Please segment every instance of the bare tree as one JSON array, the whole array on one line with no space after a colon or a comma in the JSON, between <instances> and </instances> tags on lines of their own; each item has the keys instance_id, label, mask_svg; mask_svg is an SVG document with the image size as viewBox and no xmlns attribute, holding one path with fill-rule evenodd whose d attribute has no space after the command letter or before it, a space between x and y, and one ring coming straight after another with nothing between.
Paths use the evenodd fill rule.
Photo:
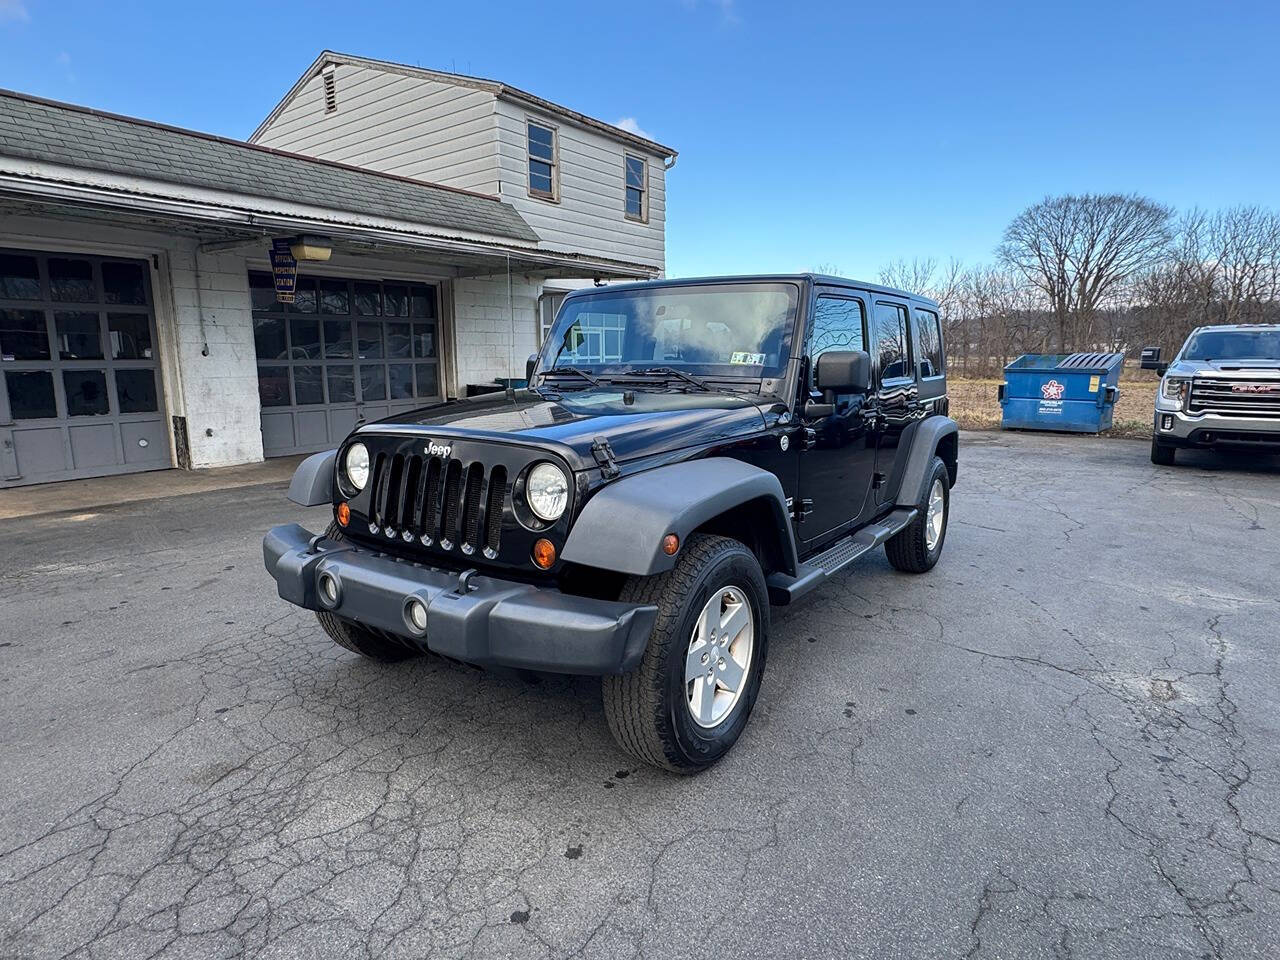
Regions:
<instances>
[{"instance_id":1,"label":"bare tree","mask_svg":"<svg viewBox=\"0 0 1280 960\"><path fill-rule=\"evenodd\" d=\"M998 252L1000 260L1040 291L1055 322L1058 348L1064 352L1095 341L1098 310L1113 300L1128 280L1159 262L1166 255L1171 238L1172 209L1136 195L1086 194L1048 198L1024 210L1008 225Z\"/></svg>"}]
</instances>

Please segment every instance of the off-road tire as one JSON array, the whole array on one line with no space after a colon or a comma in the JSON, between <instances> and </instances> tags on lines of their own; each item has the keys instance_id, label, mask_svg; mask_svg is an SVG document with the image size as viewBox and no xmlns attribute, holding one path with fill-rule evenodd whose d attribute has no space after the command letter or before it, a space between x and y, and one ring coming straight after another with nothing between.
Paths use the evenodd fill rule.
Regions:
<instances>
[{"instance_id":1,"label":"off-road tire","mask_svg":"<svg viewBox=\"0 0 1280 960\"><path fill-rule=\"evenodd\" d=\"M656 624L639 667L628 674L602 677L603 708L613 737L624 751L645 762L676 773L692 774L710 766L723 757L741 735L757 697L767 653L769 606L766 584L757 557L739 541L720 536L694 535L684 544L674 569L655 576L628 578L619 599L625 602L658 606ZM684 683L685 658L698 616L714 592L730 585L743 589L751 606L754 623L753 651L744 689L729 714L711 729L697 726L689 712Z\"/></svg>"},{"instance_id":2,"label":"off-road tire","mask_svg":"<svg viewBox=\"0 0 1280 960\"><path fill-rule=\"evenodd\" d=\"M327 611L316 611L316 616L322 628L335 643L348 650L375 661L390 663L420 655L419 651L350 620ZM325 533L329 540L340 541L344 539L341 529L336 523L331 523Z\"/></svg>"},{"instance_id":3,"label":"off-road tire","mask_svg":"<svg viewBox=\"0 0 1280 960\"><path fill-rule=\"evenodd\" d=\"M1176 456L1176 448L1170 445L1160 443L1153 437L1151 445L1151 462L1156 465L1171 466L1175 464Z\"/></svg>"},{"instance_id":4,"label":"off-road tire","mask_svg":"<svg viewBox=\"0 0 1280 960\"><path fill-rule=\"evenodd\" d=\"M920 502L916 504L917 516L910 524L885 543L886 556L893 567L902 572L921 573L928 571L937 563L945 543L950 513L950 485L948 471L943 461L935 455ZM932 551L927 547L926 528L930 491L940 477L945 505L942 531Z\"/></svg>"}]
</instances>

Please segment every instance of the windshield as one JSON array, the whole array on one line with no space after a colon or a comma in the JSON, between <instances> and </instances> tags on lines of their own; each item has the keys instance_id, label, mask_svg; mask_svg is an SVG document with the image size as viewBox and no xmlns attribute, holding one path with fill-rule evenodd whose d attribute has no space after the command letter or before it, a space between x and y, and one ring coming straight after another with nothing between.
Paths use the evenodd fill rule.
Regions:
<instances>
[{"instance_id":1,"label":"windshield","mask_svg":"<svg viewBox=\"0 0 1280 960\"><path fill-rule=\"evenodd\" d=\"M1195 334L1188 343L1182 355L1182 359L1196 361L1257 359L1280 360L1280 329L1252 331L1205 331Z\"/></svg>"},{"instance_id":2,"label":"windshield","mask_svg":"<svg viewBox=\"0 0 1280 960\"><path fill-rule=\"evenodd\" d=\"M557 367L576 367L597 374L666 366L700 377L751 379L782 377L787 362L798 297L798 286L790 283L734 283L610 291L567 298L544 347L542 372Z\"/></svg>"}]
</instances>

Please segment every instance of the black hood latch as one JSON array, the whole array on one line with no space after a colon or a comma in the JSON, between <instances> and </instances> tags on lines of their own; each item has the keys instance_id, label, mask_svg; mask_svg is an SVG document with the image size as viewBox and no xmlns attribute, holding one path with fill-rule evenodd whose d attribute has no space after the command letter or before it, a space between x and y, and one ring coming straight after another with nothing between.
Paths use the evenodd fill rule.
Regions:
<instances>
[{"instance_id":1,"label":"black hood latch","mask_svg":"<svg viewBox=\"0 0 1280 960\"><path fill-rule=\"evenodd\" d=\"M621 472L609 442L606 438L597 436L593 439L591 450L594 458L601 468L602 477L606 480L611 480L617 477Z\"/></svg>"}]
</instances>

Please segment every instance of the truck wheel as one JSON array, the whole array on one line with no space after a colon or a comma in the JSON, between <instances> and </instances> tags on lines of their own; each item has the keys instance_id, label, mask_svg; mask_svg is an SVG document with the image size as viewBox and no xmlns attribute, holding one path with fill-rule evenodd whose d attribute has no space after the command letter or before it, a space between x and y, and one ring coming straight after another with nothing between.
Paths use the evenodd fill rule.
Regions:
<instances>
[{"instance_id":1,"label":"truck wheel","mask_svg":"<svg viewBox=\"0 0 1280 960\"><path fill-rule=\"evenodd\" d=\"M331 639L340 646L370 659L382 662L394 662L417 656L420 652L405 644L398 643L381 633L374 631L355 622L327 611L316 611L316 616L321 626ZM341 529L336 523L331 523L325 533L329 540L340 541L344 539Z\"/></svg>"},{"instance_id":2,"label":"truck wheel","mask_svg":"<svg viewBox=\"0 0 1280 960\"><path fill-rule=\"evenodd\" d=\"M885 543L886 555L891 565L897 570L916 573L927 572L937 563L943 548L949 519L949 476L946 466L940 458L935 457L922 500L916 505L917 515L915 520Z\"/></svg>"},{"instance_id":3,"label":"truck wheel","mask_svg":"<svg viewBox=\"0 0 1280 960\"><path fill-rule=\"evenodd\" d=\"M1151 460L1153 464L1166 466L1175 465L1176 448L1170 445L1162 444L1153 438L1151 446Z\"/></svg>"},{"instance_id":4,"label":"truck wheel","mask_svg":"<svg viewBox=\"0 0 1280 960\"><path fill-rule=\"evenodd\" d=\"M602 678L604 711L612 734L623 750L648 763L678 773L693 773L709 767L727 753L744 729L758 693L767 651L769 612L766 584L756 556L739 541L719 536L695 535L688 539L673 570L656 576L629 578L619 599L658 606L656 624L639 668L625 675Z\"/></svg>"}]
</instances>

